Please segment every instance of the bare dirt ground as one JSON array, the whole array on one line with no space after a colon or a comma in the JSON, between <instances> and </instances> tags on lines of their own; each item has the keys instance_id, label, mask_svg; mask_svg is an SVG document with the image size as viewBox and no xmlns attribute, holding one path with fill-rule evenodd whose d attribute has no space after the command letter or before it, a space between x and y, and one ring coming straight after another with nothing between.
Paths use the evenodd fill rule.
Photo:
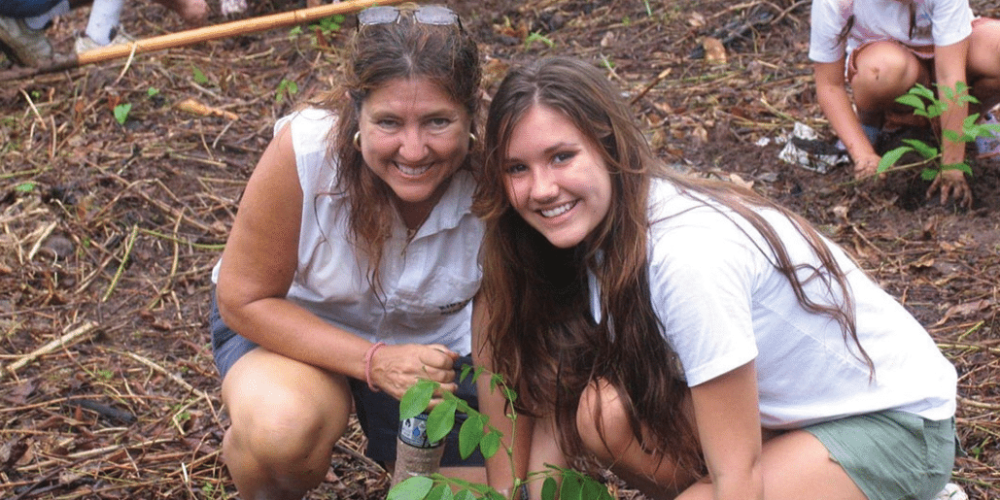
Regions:
<instances>
[{"instance_id":1,"label":"bare dirt ground","mask_svg":"<svg viewBox=\"0 0 1000 500\"><path fill-rule=\"evenodd\" d=\"M336 80L343 34L307 26L300 34L287 29L230 38L52 74L0 83L0 498L227 498L236 494L218 453L226 422L206 332L211 270L224 244L244 183L271 136L273 121ZM807 56L809 2L754 0L738 4L716 0L464 0L447 2L462 13L464 24L483 44L491 88L511 63L547 54L571 54L602 64L627 94L663 159L694 174L739 181L798 210L848 250L927 327L959 372L959 435L968 456L958 459L954 477L975 500L1000 497L1000 423L998 289L1000 281L1000 168L995 164L974 164L975 205L969 212L923 199L926 185L915 173L895 173L882 183L854 184L845 165L823 175L780 161L775 141L800 121L829 138L830 132L817 106ZM336 449L326 481L310 498L383 499L388 479L378 466L360 457L363 436L355 434ZM178 20L157 4L130 2L123 19L126 31L141 39L182 29ZM84 9L65 17L49 34L64 52L87 19ZM299 8L300 3L258 1L247 16ZM706 37L723 42L725 61L703 55ZM978 14L1000 17L996 1L972 1ZM208 116L184 110L189 99L213 110ZM115 118L115 107L132 105L123 125ZM0 56L0 72L11 65Z\"/></svg>"}]
</instances>

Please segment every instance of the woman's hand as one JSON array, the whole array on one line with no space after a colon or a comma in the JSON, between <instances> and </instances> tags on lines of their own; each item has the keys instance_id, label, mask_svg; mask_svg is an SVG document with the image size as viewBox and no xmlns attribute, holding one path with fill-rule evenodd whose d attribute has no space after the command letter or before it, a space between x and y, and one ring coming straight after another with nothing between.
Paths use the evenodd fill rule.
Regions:
<instances>
[{"instance_id":1,"label":"woman's hand","mask_svg":"<svg viewBox=\"0 0 1000 500\"><path fill-rule=\"evenodd\" d=\"M457 388L453 366L459 355L438 344L423 345L415 344L405 344L401 345L387 345L378 350L371 359L371 382L380 389L398 400L420 379L428 379L441 384L440 390L435 392L435 399L439 401L442 391L454 392Z\"/></svg>"},{"instance_id":2,"label":"woman's hand","mask_svg":"<svg viewBox=\"0 0 1000 500\"><path fill-rule=\"evenodd\" d=\"M863 180L874 176L878 174L877 170L881 157L876 153L858 155L854 162L854 176L856 180ZM883 178L885 174L879 175L879 179Z\"/></svg>"},{"instance_id":3,"label":"woman's hand","mask_svg":"<svg viewBox=\"0 0 1000 500\"><path fill-rule=\"evenodd\" d=\"M955 169L948 169L940 172L934 180L927 192L928 199L940 189L940 201L943 206L952 196L958 205L964 208L970 208L972 203L972 194L969 186L962 171Z\"/></svg>"}]
</instances>

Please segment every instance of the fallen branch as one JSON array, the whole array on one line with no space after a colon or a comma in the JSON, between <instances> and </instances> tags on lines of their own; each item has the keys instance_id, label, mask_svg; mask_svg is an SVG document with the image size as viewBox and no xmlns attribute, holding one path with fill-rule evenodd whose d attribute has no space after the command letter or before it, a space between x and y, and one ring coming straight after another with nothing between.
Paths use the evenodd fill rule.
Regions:
<instances>
[{"instance_id":1,"label":"fallen branch","mask_svg":"<svg viewBox=\"0 0 1000 500\"><path fill-rule=\"evenodd\" d=\"M178 376L168 371L164 368L149 359L134 353L127 352L122 354L124 354L154 370L166 376L190 392L195 394L206 401L211 409L215 411L210 398L208 394L194 387Z\"/></svg>"},{"instance_id":2,"label":"fallen branch","mask_svg":"<svg viewBox=\"0 0 1000 500\"><path fill-rule=\"evenodd\" d=\"M962 397L958 395L958 402L963 405L966 406L983 409L995 411L1000 410L1000 404L985 403Z\"/></svg>"},{"instance_id":3,"label":"fallen branch","mask_svg":"<svg viewBox=\"0 0 1000 500\"><path fill-rule=\"evenodd\" d=\"M348 0L348 1L236 21L163 35L127 43L98 48L68 57L58 58L51 64L37 68L20 68L0 73L0 81L29 78L40 74L61 71L76 68L84 65L173 48L185 46L197 43L302 24L335 15L352 13L374 5L389 5L399 3L405 0Z\"/></svg>"},{"instance_id":4,"label":"fallen branch","mask_svg":"<svg viewBox=\"0 0 1000 500\"><path fill-rule=\"evenodd\" d=\"M99 326L95 323L89 321L72 331L63 335L58 338L31 352L5 367L0 373L0 379L1 381L8 372L13 376L19 370L39 357L69 345L79 340L95 331Z\"/></svg>"}]
</instances>

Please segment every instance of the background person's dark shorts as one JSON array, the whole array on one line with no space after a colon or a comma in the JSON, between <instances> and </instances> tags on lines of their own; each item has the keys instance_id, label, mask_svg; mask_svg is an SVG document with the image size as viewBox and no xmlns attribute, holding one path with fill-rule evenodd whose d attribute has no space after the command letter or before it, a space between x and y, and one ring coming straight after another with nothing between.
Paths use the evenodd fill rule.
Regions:
<instances>
[{"instance_id":1,"label":"background person's dark shorts","mask_svg":"<svg viewBox=\"0 0 1000 500\"><path fill-rule=\"evenodd\" d=\"M367 386L366 382L348 378L354 399L358 420L368 440L365 455L381 463L395 461L396 441L399 425L399 402L382 392L372 392ZM222 379L239 358L259 345L241 336L227 326L221 319L213 290L210 317L211 341L215 363ZM466 417L463 413L456 413L456 421L453 430L445 439L445 449L441 466L483 466L484 459L478 449L466 460L462 460L459 453L458 432ZM472 408L479 409L476 388L470 377L466 380L458 382L457 395L467 402ZM457 382L463 366L472 364L471 355L461 357L454 365Z\"/></svg>"}]
</instances>

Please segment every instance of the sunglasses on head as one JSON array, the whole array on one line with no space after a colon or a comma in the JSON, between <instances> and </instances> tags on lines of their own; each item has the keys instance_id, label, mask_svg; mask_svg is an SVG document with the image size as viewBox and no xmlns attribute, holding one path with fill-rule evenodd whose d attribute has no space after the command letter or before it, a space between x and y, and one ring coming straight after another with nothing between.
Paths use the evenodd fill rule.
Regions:
<instances>
[{"instance_id":1,"label":"sunglasses on head","mask_svg":"<svg viewBox=\"0 0 1000 500\"><path fill-rule=\"evenodd\" d=\"M417 23L431 25L456 25L462 28L461 22L457 14L449 8L438 5L423 5L412 11L414 19ZM368 26L398 23L402 12L395 6L376 6L361 11L358 15L359 26Z\"/></svg>"}]
</instances>

